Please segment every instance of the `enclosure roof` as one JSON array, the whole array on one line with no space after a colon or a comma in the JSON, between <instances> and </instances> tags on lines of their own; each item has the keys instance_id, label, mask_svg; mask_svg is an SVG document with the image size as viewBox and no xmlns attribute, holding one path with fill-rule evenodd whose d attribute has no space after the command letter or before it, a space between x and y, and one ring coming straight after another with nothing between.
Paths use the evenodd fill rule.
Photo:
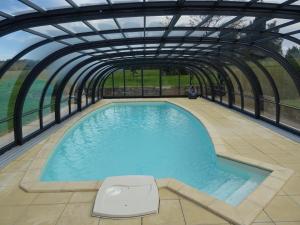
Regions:
<instances>
[{"instance_id":1,"label":"enclosure roof","mask_svg":"<svg viewBox=\"0 0 300 225\"><path fill-rule=\"evenodd\" d=\"M43 102L49 85L57 81L52 96L60 98L66 83L70 80L83 83L92 77L98 81L120 68L142 67L146 65L155 65L159 67L183 67L203 74L202 82L210 82L210 88L215 88L207 76L207 71L217 71L220 82L226 81L227 88L234 95L237 89L233 90L229 75L231 70L241 71L250 84L255 100L256 108L259 108L259 100L266 97L261 79L267 80L273 92L272 101L279 105L282 93L292 92L293 98L298 99L300 90L300 1L294 0L231 0L202 1L194 0L81 0L2 0L0 4L0 85L14 71L21 69L22 73L18 75L16 85L11 91L7 104L14 104L13 109L9 109L4 119L0 117L0 121L14 120L15 139L22 139L22 117L24 101L30 89L39 76L46 70L51 72L43 89L39 107L43 110ZM266 59L281 70L280 76L275 76L267 68L267 62L261 63L259 59ZM255 70L248 63L256 64ZM243 87L239 84L240 93Z\"/></svg>"}]
</instances>

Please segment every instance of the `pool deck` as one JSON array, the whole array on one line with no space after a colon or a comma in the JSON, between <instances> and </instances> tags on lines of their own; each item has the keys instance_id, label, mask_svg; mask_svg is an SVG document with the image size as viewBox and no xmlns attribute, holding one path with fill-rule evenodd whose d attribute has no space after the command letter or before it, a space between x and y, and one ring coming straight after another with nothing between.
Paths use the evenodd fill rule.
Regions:
<instances>
[{"instance_id":1,"label":"pool deck","mask_svg":"<svg viewBox=\"0 0 300 225\"><path fill-rule=\"evenodd\" d=\"M167 100L188 110L201 120L208 130L211 136L218 154L273 170L273 174L268 181L264 183L243 202L238 206L234 208L171 179L160 180L158 184L160 188L160 214L138 218L122 220L112 220L95 218L90 216L97 188L102 184L95 181L93 187L82 182L74 184L56 184L52 185L38 184L37 178L49 154L59 139L68 128L81 117L101 106L116 100L104 100L77 114L60 129L45 140L38 144L0 171L0 225L6 225L47 224L51 225L62 224L141 224L145 225L149 224L183 224L191 225L206 224L228 224L233 223L238 224L275 225L295 225L300 224L300 144L292 141L250 120L245 116L203 99L191 100L179 99L153 99L157 101ZM123 99L118 101L128 101Z\"/></svg>"}]
</instances>

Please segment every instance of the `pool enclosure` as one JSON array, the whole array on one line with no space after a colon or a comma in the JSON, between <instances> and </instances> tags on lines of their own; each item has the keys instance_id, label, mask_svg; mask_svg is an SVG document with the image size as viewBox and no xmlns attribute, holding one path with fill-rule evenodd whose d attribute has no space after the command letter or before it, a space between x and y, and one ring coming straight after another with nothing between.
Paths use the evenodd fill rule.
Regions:
<instances>
[{"instance_id":1,"label":"pool enclosure","mask_svg":"<svg viewBox=\"0 0 300 225\"><path fill-rule=\"evenodd\" d=\"M2 0L0 7L0 154L24 142L103 98L185 97L191 84L196 88L199 96L257 118L261 119L300 135L300 1L294 0L209 1L185 0L172 1L134 0Z\"/></svg>"}]
</instances>

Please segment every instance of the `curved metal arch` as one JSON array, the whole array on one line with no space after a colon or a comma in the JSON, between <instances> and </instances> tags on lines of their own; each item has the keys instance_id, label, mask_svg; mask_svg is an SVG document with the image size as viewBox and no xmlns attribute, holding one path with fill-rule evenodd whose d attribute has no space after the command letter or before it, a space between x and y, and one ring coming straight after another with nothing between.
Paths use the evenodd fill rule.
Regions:
<instances>
[{"instance_id":1,"label":"curved metal arch","mask_svg":"<svg viewBox=\"0 0 300 225\"><path fill-rule=\"evenodd\" d=\"M53 53L49 56L47 57L35 66L30 73L26 78L21 88L20 92L24 91L22 89L25 83L25 87L28 85L30 86L32 82L35 78L36 74L40 72L40 70L41 70L48 65L56 58L62 55L65 55L72 52L80 50L81 47L83 49L90 45L94 43L96 46L96 43L98 43L100 45L104 44L101 42L91 42L92 43L84 44L78 44L76 45L79 49L73 49L76 47L69 48L71 47L67 47L59 50ZM24 87L25 90L23 94L25 93L25 96L27 91ZM94 47L96 47L95 45ZM100 56L99 58L101 58ZM300 86L299 87L300 89Z\"/></svg>"},{"instance_id":2,"label":"curved metal arch","mask_svg":"<svg viewBox=\"0 0 300 225\"><path fill-rule=\"evenodd\" d=\"M300 20L299 7L291 5L274 8L273 4L257 3L253 2L251 5L240 2L218 2L218 5L213 2L191 1L185 1L180 6L175 2L143 2L127 3L112 5L104 5L84 6L73 8L49 10L45 13L41 12L30 13L3 20L0 24L0 33L5 34L17 29L24 29L30 26L39 26L47 24L52 24L82 20L101 19L110 18L116 15L119 17L148 15L161 15L178 14L178 8L181 14L190 15L202 13L206 14L223 15L240 15L260 17L268 17L271 15L276 18L286 18Z\"/></svg>"},{"instance_id":3,"label":"curved metal arch","mask_svg":"<svg viewBox=\"0 0 300 225\"><path fill-rule=\"evenodd\" d=\"M261 64L256 60L253 60L254 64L265 74L272 88L274 95L276 111L276 118L275 120L276 124L279 124L280 116L280 97L278 89L273 78L267 69Z\"/></svg>"},{"instance_id":4,"label":"curved metal arch","mask_svg":"<svg viewBox=\"0 0 300 225\"><path fill-rule=\"evenodd\" d=\"M58 75L60 71L66 67L69 63L71 63L76 60L84 56L85 55L80 55L66 62L57 69L50 77L44 87L42 91L42 92L39 104L39 109L40 127L42 130L43 126L43 115L44 101L48 88L50 85L53 79Z\"/></svg>"},{"instance_id":5,"label":"curved metal arch","mask_svg":"<svg viewBox=\"0 0 300 225\"><path fill-rule=\"evenodd\" d=\"M89 74L86 75L81 82L81 84L79 84L77 95L78 102L77 100L78 107L78 111L81 111L82 107L81 102L82 95L84 86L86 82L90 77L96 73L101 74L107 70L111 69L109 68L104 68L103 67L103 65L99 65L99 66L94 69L93 70L95 71L90 71ZM102 70L101 70L102 68L104 69ZM100 71L99 70L100 68Z\"/></svg>"},{"instance_id":6,"label":"curved metal arch","mask_svg":"<svg viewBox=\"0 0 300 225\"><path fill-rule=\"evenodd\" d=\"M59 57L61 55L65 55L72 52L76 51L73 46L73 49L65 50L70 47L66 47L66 48L61 49L53 53L49 56L47 57L39 63L38 64L38 65L34 67L30 73L31 74L27 76L22 86L21 87L17 100L18 100L21 92L21 96L26 96L28 87L30 87L35 78L40 71L41 70L47 66L52 62L53 62L55 58ZM19 106L19 104L16 104L15 108L15 112L18 112ZM20 119L20 115L19 117L17 116L15 120L16 122L17 123L21 121ZM76 45L82 47L81 44ZM22 107L24 102L22 102ZM22 101L18 101L19 103ZM20 138L16 138L16 140L18 139ZM90 44L94 42L89 43ZM23 98L21 97L20 97L21 99ZM101 45L103 44L102 42ZM85 47L84 45L83 48Z\"/></svg>"},{"instance_id":7,"label":"curved metal arch","mask_svg":"<svg viewBox=\"0 0 300 225\"><path fill-rule=\"evenodd\" d=\"M76 85L80 78L82 78L82 75L86 73L86 71L90 69L92 67L96 65L98 66L95 67L84 76L88 76L92 71L92 73L97 71L95 70L98 69L100 67L102 67L101 62L96 62L96 63L91 65L91 66L87 68L83 71L82 72L74 81L72 85L71 86L69 93L69 98L68 102L69 110L69 114L71 114L71 100L72 94ZM79 112L81 109L81 105L80 103L80 107L78 102L82 102L78 100L78 94L77 96L77 111L79 108ZM98 65L99 64L101 65Z\"/></svg>"}]
</instances>

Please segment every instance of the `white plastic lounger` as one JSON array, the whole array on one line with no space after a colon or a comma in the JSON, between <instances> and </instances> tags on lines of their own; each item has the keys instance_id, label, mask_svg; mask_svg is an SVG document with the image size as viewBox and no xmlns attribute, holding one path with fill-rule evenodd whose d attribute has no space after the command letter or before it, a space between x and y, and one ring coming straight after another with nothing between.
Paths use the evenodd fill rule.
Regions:
<instances>
[{"instance_id":1,"label":"white plastic lounger","mask_svg":"<svg viewBox=\"0 0 300 225\"><path fill-rule=\"evenodd\" d=\"M159 198L158 189L154 177L150 176L117 176L115 177L110 177L105 179L100 188L97 194L92 214L94 216L102 217L121 218L140 216L154 213L158 213L159 202Z\"/></svg>"}]
</instances>

